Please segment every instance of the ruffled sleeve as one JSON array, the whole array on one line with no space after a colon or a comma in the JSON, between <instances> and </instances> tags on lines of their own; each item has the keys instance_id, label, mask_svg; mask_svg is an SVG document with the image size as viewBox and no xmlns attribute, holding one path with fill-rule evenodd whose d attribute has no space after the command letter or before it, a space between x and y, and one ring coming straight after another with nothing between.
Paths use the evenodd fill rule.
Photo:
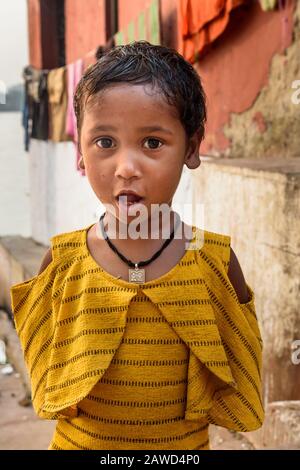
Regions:
<instances>
[{"instance_id":1,"label":"ruffled sleeve","mask_svg":"<svg viewBox=\"0 0 300 470\"><path fill-rule=\"evenodd\" d=\"M78 404L90 391L106 372L119 346L126 327L126 315L130 301L136 293L136 288L118 289L101 276L101 269L91 264L85 248L86 229L53 236L51 240L52 261L42 273L25 282L11 286L11 301L15 324L24 355L24 359L30 376L33 406L38 416L45 419L61 419L78 416Z\"/></svg>"},{"instance_id":2,"label":"ruffled sleeve","mask_svg":"<svg viewBox=\"0 0 300 470\"><path fill-rule=\"evenodd\" d=\"M49 359L55 328L55 317L52 304L52 291L55 275L53 260L42 273L22 283L17 284L11 287L11 303L15 326L22 347L25 363L30 377L32 398L32 402L36 413L43 418L54 419L58 416L43 412L44 399L45 401L45 387L49 364Z\"/></svg>"},{"instance_id":3,"label":"ruffled sleeve","mask_svg":"<svg viewBox=\"0 0 300 470\"><path fill-rule=\"evenodd\" d=\"M179 263L178 278L160 282L143 290L154 303L189 349L189 360L187 374L187 397L185 413L185 420L200 420L205 419L210 423L226 427L233 430L248 431L259 428L262 424L264 413L262 402L261 382L262 342L259 328L255 312L254 293L247 283L250 300L245 304L241 304L228 277L230 250L230 236L196 229L194 247L189 256Z\"/></svg>"},{"instance_id":4,"label":"ruffled sleeve","mask_svg":"<svg viewBox=\"0 0 300 470\"><path fill-rule=\"evenodd\" d=\"M229 393L221 388L216 387L211 407L207 417L211 424L225 427L232 430L244 432L255 430L262 426L264 415L264 410L262 396L262 353L263 343L256 313L255 294L246 280L249 301L245 303L240 302L228 276L228 272L230 252L230 236L223 235L224 244L221 253L221 265L216 258L213 262L217 271L216 289L210 296L213 303L222 342L230 365L231 371L236 383L236 389Z\"/></svg>"}]
</instances>

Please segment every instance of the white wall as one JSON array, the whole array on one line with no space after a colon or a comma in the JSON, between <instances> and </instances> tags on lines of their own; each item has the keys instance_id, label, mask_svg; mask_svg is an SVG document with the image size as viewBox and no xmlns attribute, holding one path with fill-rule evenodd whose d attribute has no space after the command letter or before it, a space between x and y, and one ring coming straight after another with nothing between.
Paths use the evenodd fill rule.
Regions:
<instances>
[{"instance_id":1,"label":"white wall","mask_svg":"<svg viewBox=\"0 0 300 470\"><path fill-rule=\"evenodd\" d=\"M23 138L23 130L21 126L21 113L17 112L2 112L0 115L0 236L9 235L17 235L30 236L31 231L30 226L30 213L28 167L29 155L24 151Z\"/></svg>"},{"instance_id":2,"label":"white wall","mask_svg":"<svg viewBox=\"0 0 300 470\"><path fill-rule=\"evenodd\" d=\"M23 129L21 123L22 115L18 112L0 112L0 229L0 235L18 235L29 236L31 231L30 226L28 167L29 155L24 151L23 136ZM7 90L10 86L22 83L22 69L28 62L28 41L26 0L0 1L0 76L0 80Z\"/></svg>"},{"instance_id":3,"label":"white wall","mask_svg":"<svg viewBox=\"0 0 300 470\"><path fill-rule=\"evenodd\" d=\"M30 146L30 186L31 190L30 205L32 236L36 241L48 245L50 237L55 234L75 230L87 226L97 220L103 210L103 206L97 199L89 185L86 177L81 175L76 169L76 161L75 148L72 142L53 143L40 141L32 139Z\"/></svg>"},{"instance_id":4,"label":"white wall","mask_svg":"<svg viewBox=\"0 0 300 470\"><path fill-rule=\"evenodd\" d=\"M0 55L1 59L0 64L0 80L4 81L7 87L22 82L22 69L28 62L28 37L27 14L27 4L26 0L6 0L0 2L0 19L1 23L0 28Z\"/></svg>"}]
</instances>

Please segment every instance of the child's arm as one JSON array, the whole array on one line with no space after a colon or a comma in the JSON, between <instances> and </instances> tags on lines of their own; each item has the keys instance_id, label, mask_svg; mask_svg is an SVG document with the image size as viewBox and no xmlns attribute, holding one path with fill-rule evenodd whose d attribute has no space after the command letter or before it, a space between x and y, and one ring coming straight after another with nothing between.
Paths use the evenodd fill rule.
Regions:
<instances>
[{"instance_id":1,"label":"child's arm","mask_svg":"<svg viewBox=\"0 0 300 470\"><path fill-rule=\"evenodd\" d=\"M223 344L236 384L236 390L232 393L223 392L222 387L215 393L213 405L208 415L208 421L212 424L225 427L233 430L246 432L258 429L262 424L264 417L261 374L262 370L262 338L256 314L255 295L252 289L245 280L241 267L233 250L227 245L223 251L222 259L226 271L219 269L221 283L218 296L222 309L215 308L216 318L219 325ZM227 296L226 291L230 292L232 286L238 299L235 305L232 301L232 296ZM230 238L226 237L229 242ZM224 291L221 286L225 287Z\"/></svg>"},{"instance_id":2,"label":"child's arm","mask_svg":"<svg viewBox=\"0 0 300 470\"><path fill-rule=\"evenodd\" d=\"M247 288L244 276L238 260L232 248L230 246L230 262L228 270L228 276L235 290L239 300L239 302L243 304L249 302L249 297Z\"/></svg>"},{"instance_id":3,"label":"child's arm","mask_svg":"<svg viewBox=\"0 0 300 470\"><path fill-rule=\"evenodd\" d=\"M39 274L44 271L51 262L52 260L52 252L50 248L49 248L46 253L42 261L39 272L37 273Z\"/></svg>"},{"instance_id":4,"label":"child's arm","mask_svg":"<svg viewBox=\"0 0 300 470\"><path fill-rule=\"evenodd\" d=\"M44 418L55 419L54 414L47 414L42 409L45 398L46 379L49 362L49 358L51 351L51 343L55 329L55 316L52 307L52 286L55 279L56 271L54 266L52 269L52 256L51 247L45 254L38 273L33 277L11 287L11 302L16 330L20 340L23 351L25 363L30 376L31 382L32 398L34 409L39 416Z\"/></svg>"}]
</instances>

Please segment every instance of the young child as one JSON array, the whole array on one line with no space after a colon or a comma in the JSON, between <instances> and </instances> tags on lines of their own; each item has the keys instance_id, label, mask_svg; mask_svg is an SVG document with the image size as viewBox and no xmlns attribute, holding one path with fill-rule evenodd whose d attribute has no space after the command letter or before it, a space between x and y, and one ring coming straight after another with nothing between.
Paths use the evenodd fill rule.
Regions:
<instances>
[{"instance_id":1,"label":"young child","mask_svg":"<svg viewBox=\"0 0 300 470\"><path fill-rule=\"evenodd\" d=\"M231 236L207 231L184 223L172 209L172 199L179 182L184 164L191 170L200 166L199 147L204 135L206 116L205 97L199 77L190 64L174 50L142 41L113 48L86 71L77 87L74 104L77 120L81 162L93 191L106 209L99 222L82 229L53 236L39 273L31 279L12 287L11 294L15 323L31 379L33 407L41 418L58 420L49 449L155 449L210 449L208 427L210 423L238 431L250 431L261 427L264 415L261 388L262 342L255 312L254 293L245 280L238 261L230 245ZM124 228L128 229L138 215L137 208L147 211L140 220L140 226L151 228L153 219L158 223L155 237L119 236ZM150 209L164 204L170 209L169 229L159 212ZM115 237L110 229L116 221ZM176 238L179 226L184 235Z\"/></svg>"}]
</instances>

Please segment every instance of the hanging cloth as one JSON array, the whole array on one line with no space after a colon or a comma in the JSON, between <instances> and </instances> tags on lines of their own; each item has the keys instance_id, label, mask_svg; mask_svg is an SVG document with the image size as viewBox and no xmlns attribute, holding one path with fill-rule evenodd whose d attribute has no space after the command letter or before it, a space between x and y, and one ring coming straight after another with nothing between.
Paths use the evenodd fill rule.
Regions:
<instances>
[{"instance_id":1,"label":"hanging cloth","mask_svg":"<svg viewBox=\"0 0 300 470\"><path fill-rule=\"evenodd\" d=\"M82 175L86 174L84 170L80 168L79 163L81 156L79 152L78 145L78 137L76 121L76 116L74 111L73 102L74 95L76 87L83 73L83 59L79 59L75 62L67 65L67 82L68 100L66 120L66 132L68 136L72 137L74 144L76 148L76 168Z\"/></svg>"},{"instance_id":2,"label":"hanging cloth","mask_svg":"<svg viewBox=\"0 0 300 470\"><path fill-rule=\"evenodd\" d=\"M260 0L260 4L263 11L267 11L274 10L276 8L277 4L277 0Z\"/></svg>"},{"instance_id":3,"label":"hanging cloth","mask_svg":"<svg viewBox=\"0 0 300 470\"><path fill-rule=\"evenodd\" d=\"M49 134L49 123L48 102L48 98L47 81L48 71L43 70L39 71L34 69L31 82L29 84L29 93L31 97L31 118L32 120L31 137L40 140L48 140Z\"/></svg>"},{"instance_id":4,"label":"hanging cloth","mask_svg":"<svg viewBox=\"0 0 300 470\"><path fill-rule=\"evenodd\" d=\"M66 134L65 129L66 115L68 103L67 89L66 70L65 66L51 70L49 73L47 82L49 102L49 139L55 142L60 142L72 139Z\"/></svg>"},{"instance_id":5,"label":"hanging cloth","mask_svg":"<svg viewBox=\"0 0 300 470\"><path fill-rule=\"evenodd\" d=\"M33 69L30 65L23 68L24 90L24 97L22 115L22 125L24 129L24 147L25 151L29 151L30 145L31 130L32 122L32 99L29 92L30 84L31 78L32 80Z\"/></svg>"},{"instance_id":6,"label":"hanging cloth","mask_svg":"<svg viewBox=\"0 0 300 470\"><path fill-rule=\"evenodd\" d=\"M223 32L226 28L230 18L230 12L237 7L244 3L247 0L181 0L182 31L183 43L183 47L182 54L189 62L193 63L199 59L207 49L207 47L215 41Z\"/></svg>"}]
</instances>

